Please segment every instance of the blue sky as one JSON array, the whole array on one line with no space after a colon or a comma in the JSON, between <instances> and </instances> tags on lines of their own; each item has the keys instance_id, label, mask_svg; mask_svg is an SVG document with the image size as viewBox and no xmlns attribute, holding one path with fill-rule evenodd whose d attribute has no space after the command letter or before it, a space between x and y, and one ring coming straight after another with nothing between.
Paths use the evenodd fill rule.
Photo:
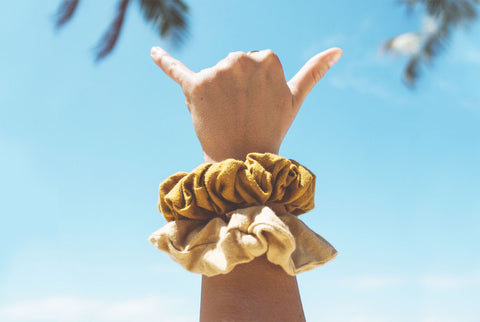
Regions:
<instances>
[{"instance_id":1,"label":"blue sky","mask_svg":"<svg viewBox=\"0 0 480 322\"><path fill-rule=\"evenodd\" d=\"M409 17L395 1L356 2L352 1L306 2L299 6L292 1L189 1L191 30L184 47L177 51L158 39L151 27L144 23L135 1L131 6L116 51L100 64L93 64L92 48L107 26L115 8L115 1L83 1L73 21L58 33L53 30L52 16L60 1L0 1L0 279L0 321L195 321L199 314L200 276L188 273L149 243L147 237L166 222L156 209L158 184L176 171L189 171L202 162L202 153L194 133L181 89L155 66L149 55L151 46L161 45L195 71L211 66L232 51L272 48L280 57L288 80L312 55L334 45L343 48L344 56L307 98L279 153L303 163L317 175L316 209L299 217L336 247L339 257L322 267L298 276L307 321L349 322L408 321L435 322L479 322L480 274L480 104L480 24L454 35L448 50L425 72L416 91L407 90L400 80L405 59L378 55L382 42L397 34L418 29L423 21L420 11Z\"/></svg>"}]
</instances>

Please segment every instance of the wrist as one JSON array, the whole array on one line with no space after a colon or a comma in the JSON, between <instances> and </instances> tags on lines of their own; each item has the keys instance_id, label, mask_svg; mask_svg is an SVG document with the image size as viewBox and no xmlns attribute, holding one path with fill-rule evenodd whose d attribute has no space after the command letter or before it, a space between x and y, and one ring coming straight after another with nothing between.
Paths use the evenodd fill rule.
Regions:
<instances>
[{"instance_id":1,"label":"wrist","mask_svg":"<svg viewBox=\"0 0 480 322\"><path fill-rule=\"evenodd\" d=\"M279 149L271 148L260 148L258 149L241 149L229 151L213 151L207 152L203 151L204 159L204 163L211 163L220 162L227 159L234 159L242 161L246 161L246 156L250 153L270 153L274 154L279 155Z\"/></svg>"},{"instance_id":2,"label":"wrist","mask_svg":"<svg viewBox=\"0 0 480 322\"><path fill-rule=\"evenodd\" d=\"M297 283L296 277L286 274L280 267L269 262L264 255L248 263L238 265L233 271L227 274L210 277L202 276L202 288L200 321L230 321L234 316L236 321L305 321L304 314Z\"/></svg>"}]
</instances>

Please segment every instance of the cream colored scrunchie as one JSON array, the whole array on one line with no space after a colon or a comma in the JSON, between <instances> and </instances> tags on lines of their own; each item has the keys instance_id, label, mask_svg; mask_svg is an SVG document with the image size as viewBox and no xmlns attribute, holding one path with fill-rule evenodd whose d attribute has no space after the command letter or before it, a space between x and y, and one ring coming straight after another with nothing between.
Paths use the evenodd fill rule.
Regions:
<instances>
[{"instance_id":1,"label":"cream colored scrunchie","mask_svg":"<svg viewBox=\"0 0 480 322\"><path fill-rule=\"evenodd\" d=\"M250 262L255 258L265 254L269 261L282 267L287 274L294 275L315 268L335 258L337 252L333 246L320 236L311 230L300 220L295 216L288 213L278 216L267 206L254 206L248 208L236 210L226 214L227 221L219 217L214 218L207 222L198 220L180 220L172 221L152 234L149 239L157 248L168 253L171 258L189 271L209 276L228 273L238 264Z\"/></svg>"}]
</instances>

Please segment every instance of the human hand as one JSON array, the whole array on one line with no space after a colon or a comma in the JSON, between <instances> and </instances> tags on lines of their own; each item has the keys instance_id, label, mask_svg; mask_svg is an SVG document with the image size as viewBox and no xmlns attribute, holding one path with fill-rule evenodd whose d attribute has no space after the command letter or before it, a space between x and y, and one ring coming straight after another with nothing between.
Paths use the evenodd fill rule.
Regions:
<instances>
[{"instance_id":1,"label":"human hand","mask_svg":"<svg viewBox=\"0 0 480 322\"><path fill-rule=\"evenodd\" d=\"M332 48L318 54L309 60L287 84L280 61L274 52L270 50L249 53L239 52L231 53L216 65L196 73L188 69L184 64L170 56L167 52L158 47L152 47L151 55L156 64L171 78L181 86L186 98L186 104L191 114L194 129L203 149L205 162L217 162L229 158L244 160L248 153L253 152L278 154L280 146L298 111L305 98L315 85L338 60L342 54L341 48Z\"/></svg>"}]
</instances>

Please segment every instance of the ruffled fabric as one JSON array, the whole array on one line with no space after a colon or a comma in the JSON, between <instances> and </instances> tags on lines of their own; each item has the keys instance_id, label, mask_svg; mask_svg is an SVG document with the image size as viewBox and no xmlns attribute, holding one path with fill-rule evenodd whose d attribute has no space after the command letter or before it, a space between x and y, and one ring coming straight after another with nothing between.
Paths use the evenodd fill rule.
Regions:
<instances>
[{"instance_id":1,"label":"ruffled fabric","mask_svg":"<svg viewBox=\"0 0 480 322\"><path fill-rule=\"evenodd\" d=\"M268 202L282 203L290 214L297 215L303 214L314 208L315 175L306 168L294 161L269 153L249 153L245 162L229 159L221 162L202 164L190 173L180 172L175 174L160 184L158 208L168 222L179 219L192 219L207 220L217 217L225 218L225 214L239 208L244 208L255 205L264 205Z\"/></svg>"},{"instance_id":2,"label":"ruffled fabric","mask_svg":"<svg viewBox=\"0 0 480 322\"><path fill-rule=\"evenodd\" d=\"M265 254L269 261L282 267L287 274L294 275L315 268L335 258L337 252L333 246L320 236L311 230L294 215L288 213L277 216L273 210L265 206L254 206L227 213L225 218L217 217L209 221L193 220L178 220L170 222L166 225L152 234L149 239L157 248L168 253L171 258L189 271L210 276L229 273L236 265L249 262L255 258Z\"/></svg>"}]
</instances>

